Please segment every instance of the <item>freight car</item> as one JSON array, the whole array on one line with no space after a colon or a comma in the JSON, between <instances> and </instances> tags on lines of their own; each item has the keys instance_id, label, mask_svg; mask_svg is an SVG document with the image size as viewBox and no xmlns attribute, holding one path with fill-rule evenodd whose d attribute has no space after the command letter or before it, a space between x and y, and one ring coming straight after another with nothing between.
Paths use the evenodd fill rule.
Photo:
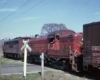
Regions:
<instances>
[{"instance_id":1,"label":"freight car","mask_svg":"<svg viewBox=\"0 0 100 80\"><path fill-rule=\"evenodd\" d=\"M100 75L100 22L92 22L94 23L84 24L83 27L83 40L84 38L83 43L83 66L84 70L89 71L90 73L90 71L94 73L94 74L99 73Z\"/></svg>"},{"instance_id":2,"label":"freight car","mask_svg":"<svg viewBox=\"0 0 100 80\"><path fill-rule=\"evenodd\" d=\"M74 31L70 30L59 30L61 31L56 31L51 33L46 37L42 38L32 39L30 40L29 44L32 49L32 52L28 53L28 59L30 59L32 61L38 60L41 58L39 57L43 51L44 54L45 56L45 63L47 63L53 66L54 65L61 66L62 69L67 68L72 68L72 70L77 71L77 72L83 69L82 62L83 64L82 53L82 33L75 33Z\"/></svg>"},{"instance_id":3,"label":"freight car","mask_svg":"<svg viewBox=\"0 0 100 80\"><path fill-rule=\"evenodd\" d=\"M3 51L4 57L7 57L16 59L20 59L23 52L20 50L23 44L22 41L23 39L27 40L28 39L32 39L28 37L17 37L19 38L15 38L11 40L5 41L3 47Z\"/></svg>"}]
</instances>

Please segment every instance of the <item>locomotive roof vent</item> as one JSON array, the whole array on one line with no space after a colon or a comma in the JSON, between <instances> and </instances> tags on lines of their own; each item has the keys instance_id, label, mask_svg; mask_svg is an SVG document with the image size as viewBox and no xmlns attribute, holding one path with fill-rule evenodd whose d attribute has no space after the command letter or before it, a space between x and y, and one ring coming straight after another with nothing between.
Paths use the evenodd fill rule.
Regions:
<instances>
[{"instance_id":1,"label":"locomotive roof vent","mask_svg":"<svg viewBox=\"0 0 100 80\"><path fill-rule=\"evenodd\" d=\"M35 34L35 38L39 38L39 34Z\"/></svg>"},{"instance_id":2,"label":"locomotive roof vent","mask_svg":"<svg viewBox=\"0 0 100 80\"><path fill-rule=\"evenodd\" d=\"M84 34L81 32L79 32L79 34Z\"/></svg>"}]
</instances>

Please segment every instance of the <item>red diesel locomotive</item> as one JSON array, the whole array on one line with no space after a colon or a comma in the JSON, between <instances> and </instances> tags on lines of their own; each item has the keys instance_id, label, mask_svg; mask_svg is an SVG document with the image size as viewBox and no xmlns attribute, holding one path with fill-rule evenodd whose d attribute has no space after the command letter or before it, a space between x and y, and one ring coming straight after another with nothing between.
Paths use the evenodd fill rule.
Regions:
<instances>
[{"instance_id":1,"label":"red diesel locomotive","mask_svg":"<svg viewBox=\"0 0 100 80\"><path fill-rule=\"evenodd\" d=\"M57 65L57 66L61 66L62 69L67 68L67 69L71 68L72 70L77 71L77 72L82 70L83 68L82 47L83 44L82 41L83 34L81 33L75 33L74 31L70 30L58 30L60 31L56 31L51 33L46 37L36 38L16 38L5 42L3 47L4 57L16 58L19 59L17 58L22 58L23 60L23 55L24 55L23 51L20 50L23 44L22 40L25 39L30 39L29 44L29 45L32 49L32 50L30 53L29 51L27 56L28 60L32 62L33 61L40 61L40 57L41 53L44 53L45 57L45 63L46 63L52 66Z\"/></svg>"},{"instance_id":2,"label":"red diesel locomotive","mask_svg":"<svg viewBox=\"0 0 100 80\"><path fill-rule=\"evenodd\" d=\"M70 30L59 30L61 31L57 31L53 32L46 37L42 38L31 39L29 43L29 44L32 49L32 51L30 52L28 52L28 59L33 60L39 60L40 58L41 53L44 53L45 55L45 63L52 64L50 65L55 65L55 64L60 66L63 68L61 69L66 68L70 68L71 66L72 70L79 72L77 71L79 71L83 69L82 62L83 64L82 55L82 33L75 33L74 31Z\"/></svg>"}]
</instances>

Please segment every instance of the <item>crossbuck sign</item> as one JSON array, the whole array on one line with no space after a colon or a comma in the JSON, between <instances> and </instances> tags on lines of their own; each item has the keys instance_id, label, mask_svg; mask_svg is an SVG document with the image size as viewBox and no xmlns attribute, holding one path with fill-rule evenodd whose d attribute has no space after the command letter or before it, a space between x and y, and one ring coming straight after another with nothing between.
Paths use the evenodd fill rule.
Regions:
<instances>
[{"instance_id":1,"label":"crossbuck sign","mask_svg":"<svg viewBox=\"0 0 100 80\"><path fill-rule=\"evenodd\" d=\"M29 40L28 38L28 40L25 41L24 39L23 41L24 44L21 49L22 51L24 48L24 69L23 70L24 74L23 75L24 79L26 79L26 68L27 56L27 48L30 52L32 50L28 44Z\"/></svg>"}]
</instances>

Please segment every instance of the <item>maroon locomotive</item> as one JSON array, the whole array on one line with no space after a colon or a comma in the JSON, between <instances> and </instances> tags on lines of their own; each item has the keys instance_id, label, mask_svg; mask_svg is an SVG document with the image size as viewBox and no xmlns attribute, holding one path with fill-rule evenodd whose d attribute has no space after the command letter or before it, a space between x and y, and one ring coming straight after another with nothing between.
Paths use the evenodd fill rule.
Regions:
<instances>
[{"instance_id":1,"label":"maroon locomotive","mask_svg":"<svg viewBox=\"0 0 100 80\"><path fill-rule=\"evenodd\" d=\"M33 50L29 53L28 54L28 59L33 60L39 60L40 58L41 53L44 53L45 55L45 63L51 64L52 66L56 64L60 66L62 67L60 68L72 68L72 70L77 71L77 72L81 70L82 70L83 66L82 65L83 62L82 57L82 33L75 33L74 31L70 30L59 30L61 31L57 31L50 33L47 37L41 38L31 39L29 43L29 44L32 49Z\"/></svg>"},{"instance_id":2,"label":"maroon locomotive","mask_svg":"<svg viewBox=\"0 0 100 80\"><path fill-rule=\"evenodd\" d=\"M20 59L23 52L23 51L20 50L23 44L22 41L24 38L26 40L31 38L27 37L17 37L19 38L15 38L11 40L5 41L3 47L3 51L4 57L8 57L18 59Z\"/></svg>"}]
</instances>

